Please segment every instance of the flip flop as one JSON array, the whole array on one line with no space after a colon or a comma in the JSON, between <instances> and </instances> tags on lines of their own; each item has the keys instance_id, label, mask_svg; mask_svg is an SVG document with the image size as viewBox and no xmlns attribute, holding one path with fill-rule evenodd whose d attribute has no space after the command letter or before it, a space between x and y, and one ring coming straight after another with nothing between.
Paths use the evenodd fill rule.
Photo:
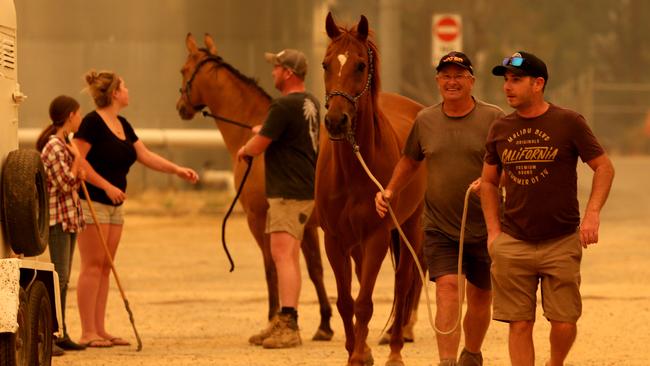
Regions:
<instances>
[{"instance_id":1,"label":"flip flop","mask_svg":"<svg viewBox=\"0 0 650 366\"><path fill-rule=\"evenodd\" d=\"M85 343L79 343L86 347L103 348L113 347L113 344L111 341L100 338L97 339L94 339L89 341Z\"/></svg>"},{"instance_id":2,"label":"flip flop","mask_svg":"<svg viewBox=\"0 0 650 366\"><path fill-rule=\"evenodd\" d=\"M113 346L130 346L131 344L130 342L126 340L119 337L115 337L108 340Z\"/></svg>"}]
</instances>

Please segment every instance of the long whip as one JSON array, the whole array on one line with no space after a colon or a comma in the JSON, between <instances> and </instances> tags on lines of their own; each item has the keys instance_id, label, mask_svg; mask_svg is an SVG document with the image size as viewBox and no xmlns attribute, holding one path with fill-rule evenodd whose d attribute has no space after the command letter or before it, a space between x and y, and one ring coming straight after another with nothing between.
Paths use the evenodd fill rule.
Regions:
<instances>
[{"instance_id":1,"label":"long whip","mask_svg":"<svg viewBox=\"0 0 650 366\"><path fill-rule=\"evenodd\" d=\"M135 325L134 317L124 291L122 287L111 255L107 245L106 240L102 231L90 198L85 182L81 179L81 186L87 199L86 200L102 243L106 255L109 261L114 277L122 298L132 326L137 342L137 350L138 352L142 350L142 342Z\"/></svg>"}]
</instances>

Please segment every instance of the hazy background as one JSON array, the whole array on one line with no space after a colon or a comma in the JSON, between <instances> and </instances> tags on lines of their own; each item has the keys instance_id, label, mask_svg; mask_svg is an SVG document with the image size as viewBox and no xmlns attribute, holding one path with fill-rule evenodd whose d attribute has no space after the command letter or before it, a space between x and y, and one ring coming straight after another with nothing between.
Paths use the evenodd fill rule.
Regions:
<instances>
[{"instance_id":1,"label":"hazy background","mask_svg":"<svg viewBox=\"0 0 650 366\"><path fill-rule=\"evenodd\" d=\"M216 41L219 54L243 73L256 79L273 97L279 94L273 89L269 66L263 59L263 52L290 48L302 49L308 56L310 67L306 86L320 99L323 95L321 62L327 42L324 27L326 13L331 10L339 24L355 25L361 13L367 16L379 44L384 90L398 92L426 105L440 100L434 81L434 67L431 62L432 16L437 13L457 13L463 17L463 51L473 59L477 78L475 96L508 109L501 90L502 79L489 74L492 67L517 50L528 50L546 61L550 74L546 95L549 101L575 109L584 114L611 154L644 154L650 152L650 145L646 123L650 106L650 23L645 19L650 13L650 0L552 0L536 1L504 0L467 0L445 1L421 0L356 0L123 0L101 1L69 0L15 0L18 22L19 83L28 98L20 110L21 128L40 128L47 124L47 105L58 93L77 97L85 113L93 108L90 97L83 93L83 75L91 68L112 70L123 76L130 91L131 105L122 112L136 128L215 128L213 122L200 116L189 122L180 120L175 110L181 79L179 71L187 54L184 43L186 32L192 32L202 44L202 33L210 33ZM157 150L166 156L200 170L205 168L228 169L230 162L224 150L164 148ZM144 185L186 187L178 180L136 167L130 177L130 189L141 189Z\"/></svg>"}]
</instances>

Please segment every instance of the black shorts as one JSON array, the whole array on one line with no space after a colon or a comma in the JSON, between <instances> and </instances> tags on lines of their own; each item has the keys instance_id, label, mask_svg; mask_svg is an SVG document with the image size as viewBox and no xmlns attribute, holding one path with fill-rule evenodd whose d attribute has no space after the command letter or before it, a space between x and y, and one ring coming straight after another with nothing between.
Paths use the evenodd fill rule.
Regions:
<instances>
[{"instance_id":1,"label":"black shorts","mask_svg":"<svg viewBox=\"0 0 650 366\"><path fill-rule=\"evenodd\" d=\"M458 268L459 243L436 231L425 231L424 244L424 258L429 270L430 281L434 281L438 277L449 274L457 274ZM485 290L491 290L490 268L491 262L488 252L486 242L476 243L464 242L462 269L468 281L478 288Z\"/></svg>"}]
</instances>

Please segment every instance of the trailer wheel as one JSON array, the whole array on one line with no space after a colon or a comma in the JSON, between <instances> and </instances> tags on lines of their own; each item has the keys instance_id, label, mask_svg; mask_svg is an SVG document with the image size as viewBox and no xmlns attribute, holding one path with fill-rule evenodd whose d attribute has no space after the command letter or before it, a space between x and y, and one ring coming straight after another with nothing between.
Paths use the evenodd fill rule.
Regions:
<instances>
[{"instance_id":1,"label":"trailer wheel","mask_svg":"<svg viewBox=\"0 0 650 366\"><path fill-rule=\"evenodd\" d=\"M51 357L53 337L52 310L49 295L45 286L42 282L37 280L32 285L29 291L28 302L29 326L29 338L28 361L27 365L44 366L51 366Z\"/></svg>"},{"instance_id":2,"label":"trailer wheel","mask_svg":"<svg viewBox=\"0 0 650 366\"><path fill-rule=\"evenodd\" d=\"M29 321L27 305L28 305L27 296L24 290L20 287L19 298L19 305L17 321L19 327L16 333L0 333L0 366L19 366L26 365L27 354L28 350Z\"/></svg>"},{"instance_id":3,"label":"trailer wheel","mask_svg":"<svg viewBox=\"0 0 650 366\"><path fill-rule=\"evenodd\" d=\"M47 246L49 233L49 202L45 171L38 152L30 149L20 149L9 152L3 167L2 174L2 219L7 242L11 245L12 249L15 253L27 256L35 256L41 254Z\"/></svg>"}]
</instances>

